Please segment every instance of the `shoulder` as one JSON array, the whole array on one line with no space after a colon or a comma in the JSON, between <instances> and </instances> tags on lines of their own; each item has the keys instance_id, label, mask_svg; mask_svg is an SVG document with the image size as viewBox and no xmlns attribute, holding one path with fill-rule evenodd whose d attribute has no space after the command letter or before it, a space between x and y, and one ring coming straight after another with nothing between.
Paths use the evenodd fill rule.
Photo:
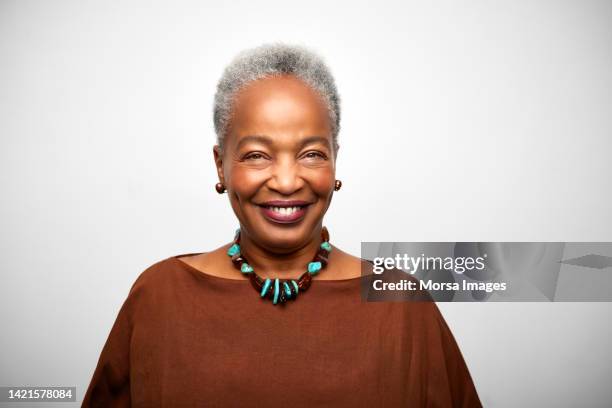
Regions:
<instances>
[{"instance_id":1,"label":"shoulder","mask_svg":"<svg viewBox=\"0 0 612 408\"><path fill-rule=\"evenodd\" d=\"M228 273L226 265L227 251L228 244L207 252L178 254L155 262L149 266L138 276L133 285L130 293L137 291L149 291L156 290L167 291L181 284L188 284L193 281L193 277L200 278L203 276L209 276L226 277L235 271L231 267Z\"/></svg>"},{"instance_id":2,"label":"shoulder","mask_svg":"<svg viewBox=\"0 0 612 408\"><path fill-rule=\"evenodd\" d=\"M160 288L167 288L171 282L175 282L180 276L180 266L179 262L176 258L184 255L176 255L160 260L154 262L144 269L136 278L130 290L130 296L137 296L143 293L154 291Z\"/></svg>"},{"instance_id":3,"label":"shoulder","mask_svg":"<svg viewBox=\"0 0 612 408\"><path fill-rule=\"evenodd\" d=\"M156 300L161 298L160 293L172 286L169 283L172 282L174 273L176 268L171 257L157 261L147 267L140 273L132 284L128 294L123 303L118 314L123 318L127 317L131 323L136 320L142 310L150 310L160 304Z\"/></svg>"}]
</instances>

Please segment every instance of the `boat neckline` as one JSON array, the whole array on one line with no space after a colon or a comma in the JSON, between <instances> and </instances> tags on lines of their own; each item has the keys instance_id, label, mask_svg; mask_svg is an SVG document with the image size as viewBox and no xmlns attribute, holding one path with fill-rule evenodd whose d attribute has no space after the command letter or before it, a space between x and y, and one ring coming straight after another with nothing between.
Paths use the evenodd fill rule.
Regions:
<instances>
[{"instance_id":1,"label":"boat neckline","mask_svg":"<svg viewBox=\"0 0 612 408\"><path fill-rule=\"evenodd\" d=\"M178 258L204 254L206 252L200 252L198 253L190 253L175 255L168 258L178 264L183 268L194 274L199 277L203 277L208 279L212 279L224 281L237 282L241 282L250 283L250 279L237 279L227 278L211 274L196 268ZM361 275L353 278L339 279L316 279L312 282L323 283L332 283L353 282L357 281L369 275Z\"/></svg>"}]
</instances>

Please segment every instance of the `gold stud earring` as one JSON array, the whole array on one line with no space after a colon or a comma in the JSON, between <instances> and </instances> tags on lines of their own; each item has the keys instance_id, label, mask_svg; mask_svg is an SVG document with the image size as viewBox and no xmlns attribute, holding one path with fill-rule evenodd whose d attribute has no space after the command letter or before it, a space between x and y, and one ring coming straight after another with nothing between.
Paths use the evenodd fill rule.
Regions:
<instances>
[{"instance_id":1,"label":"gold stud earring","mask_svg":"<svg viewBox=\"0 0 612 408\"><path fill-rule=\"evenodd\" d=\"M342 182L340 180L336 180L335 182L334 189L335 191L339 191L340 190L342 186Z\"/></svg>"},{"instance_id":2,"label":"gold stud earring","mask_svg":"<svg viewBox=\"0 0 612 408\"><path fill-rule=\"evenodd\" d=\"M220 183L216 183L215 188L218 194L222 194L226 191L226 187L222 183L218 182Z\"/></svg>"}]
</instances>

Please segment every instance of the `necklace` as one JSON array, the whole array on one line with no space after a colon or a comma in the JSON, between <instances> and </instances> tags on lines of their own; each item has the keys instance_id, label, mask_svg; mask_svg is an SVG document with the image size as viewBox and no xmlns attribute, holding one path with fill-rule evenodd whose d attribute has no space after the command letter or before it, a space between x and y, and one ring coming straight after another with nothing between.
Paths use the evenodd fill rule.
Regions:
<instances>
[{"instance_id":1,"label":"necklace","mask_svg":"<svg viewBox=\"0 0 612 408\"><path fill-rule=\"evenodd\" d=\"M233 243L228 250L227 253L231 259L234 266L243 274L248 275L250 281L253 287L260 293L260 297L272 300L273 304L282 304L290 300L295 300L299 292L304 292L310 287L312 280L312 276L318 274L321 270L327 266L329 253L332 248L329 242L329 234L327 228L323 227L321 233L321 239L322 241L316 254L312 261L308 264L307 269L298 279L264 279L257 275L252 267L241 253L240 242L240 229L237 229Z\"/></svg>"}]
</instances>

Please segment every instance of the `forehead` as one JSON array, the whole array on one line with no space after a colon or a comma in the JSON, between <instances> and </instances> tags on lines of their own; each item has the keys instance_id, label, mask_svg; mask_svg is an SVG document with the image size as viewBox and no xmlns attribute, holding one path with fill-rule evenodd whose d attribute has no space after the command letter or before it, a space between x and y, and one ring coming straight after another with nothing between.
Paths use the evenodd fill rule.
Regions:
<instances>
[{"instance_id":1,"label":"forehead","mask_svg":"<svg viewBox=\"0 0 612 408\"><path fill-rule=\"evenodd\" d=\"M231 124L228 134L235 141L240 138L249 135L261 135L269 137L295 138L313 136L325 136L331 139L331 127L328 108L322 97L314 90L300 79L289 75L265 78L251 82L238 92L234 101Z\"/></svg>"}]
</instances>

